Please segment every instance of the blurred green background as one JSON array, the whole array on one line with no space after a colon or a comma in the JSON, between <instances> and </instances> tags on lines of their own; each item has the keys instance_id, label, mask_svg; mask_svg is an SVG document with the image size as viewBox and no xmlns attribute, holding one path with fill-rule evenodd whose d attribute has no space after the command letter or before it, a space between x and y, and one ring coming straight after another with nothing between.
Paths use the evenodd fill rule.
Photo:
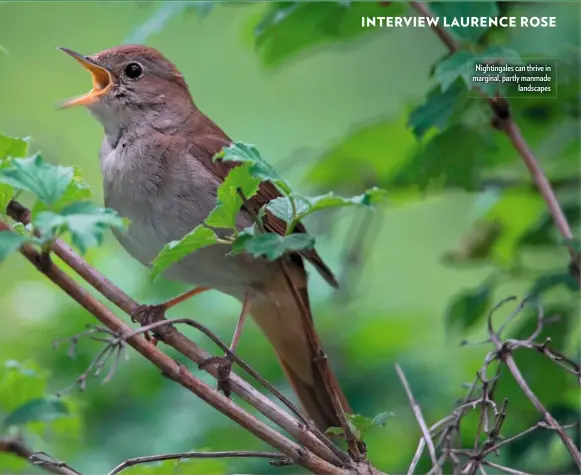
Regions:
<instances>
[{"instance_id":1,"label":"blurred green background","mask_svg":"<svg viewBox=\"0 0 581 475\"><path fill-rule=\"evenodd\" d=\"M292 2L244 4L125 2L3 2L0 6L0 43L8 52L0 55L0 134L32 137L32 147L53 163L79 166L94 190L96 202L103 201L98 156L102 127L84 110L54 111L60 101L87 91L90 76L55 48L62 45L87 55L124 42L141 42L161 50L184 74L197 105L236 140L253 143L300 192L314 194L331 190L350 195L377 184L390 191L389 205L370 214L362 210L340 210L306 222L322 254L344 283L340 292L333 292L311 271L311 291L316 323L342 386L355 411L366 416L392 410L387 426L370 431L366 439L372 463L393 474L407 471L420 435L394 368L400 362L429 424L449 413L482 362L488 346L460 346L461 340L481 341L485 334L484 312L502 297L537 292L548 313L560 317L543 331L563 353L579 356L578 295L566 277L567 256L521 161L504 136L490 128L490 113L479 99L472 99L428 111L428 132L418 139L418 110L431 90L441 95L433 67L447 52L430 29L361 29L360 15L408 15L411 10L404 4L334 2L296 5ZM86 393L72 392L66 398L68 414L55 413L7 430L23 432L34 450L45 450L89 475L105 473L125 458L177 451L264 449L264 445L169 380L133 352L110 383L102 385L99 378L90 378ZM75 360L68 357L65 345L54 349L51 341L77 333L96 321L16 254L0 266L0 416L8 414L32 398L52 394L72 384L101 346L89 339L80 343ZM475 39L478 49L497 43L524 57L560 59L558 99L514 99L514 112L525 136L552 180L576 230L579 216L579 4L501 4L502 13L558 16L558 29L491 30ZM187 288L164 280L152 284L146 272L108 235L103 247L89 251L88 261L140 302L154 304ZM578 421L579 395L574 378L539 356L523 352L518 359L526 378L543 402L564 422ZM536 473L565 473L573 469L554 435L538 432L502 453L498 462ZM172 310L170 316L188 316L205 323L226 341L231 337L239 308L231 298L210 291ZM254 325L247 325L238 354L287 394L292 394L269 347ZM498 393L509 397L510 407L504 430L508 436L540 420L506 373ZM262 460L220 462L193 461L178 466L179 473L270 473L274 470ZM13 456L0 454L0 472L15 473L36 470ZM527 311L514 325L514 337L535 323ZM461 436L472 445L477 418L467 420ZM183 331L215 354L219 352L194 331ZM498 313L499 320L509 312L510 305ZM295 466L276 473L298 473ZM428 468L429 460L422 460L419 470Z\"/></svg>"}]
</instances>

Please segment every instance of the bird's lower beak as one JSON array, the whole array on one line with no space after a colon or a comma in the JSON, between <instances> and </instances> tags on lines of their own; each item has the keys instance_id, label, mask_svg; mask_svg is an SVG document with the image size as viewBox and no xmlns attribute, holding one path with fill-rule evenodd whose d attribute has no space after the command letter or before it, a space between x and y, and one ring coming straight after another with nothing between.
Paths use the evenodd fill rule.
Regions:
<instances>
[{"instance_id":1,"label":"bird's lower beak","mask_svg":"<svg viewBox=\"0 0 581 475\"><path fill-rule=\"evenodd\" d=\"M77 53L67 48L59 47L57 48L71 56L87 70L91 73L92 77L93 87L89 92L79 97L66 101L59 106L60 109L83 105L86 106L94 103L109 90L113 83L112 77L109 71L105 68L98 65L88 58Z\"/></svg>"}]
</instances>

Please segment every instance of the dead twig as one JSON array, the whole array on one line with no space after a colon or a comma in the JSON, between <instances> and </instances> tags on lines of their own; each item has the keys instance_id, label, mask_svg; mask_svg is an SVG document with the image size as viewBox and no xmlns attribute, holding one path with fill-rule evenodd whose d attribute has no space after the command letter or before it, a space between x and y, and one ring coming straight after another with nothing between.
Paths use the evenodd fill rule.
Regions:
<instances>
[{"instance_id":1,"label":"dead twig","mask_svg":"<svg viewBox=\"0 0 581 475\"><path fill-rule=\"evenodd\" d=\"M128 468L140 464L170 460L192 459L225 458L266 458L271 460L271 465L287 465L292 462L285 456L279 453L271 452L245 451L224 451L220 452L189 452L165 454L132 458L126 460L117 466L106 475L115 475Z\"/></svg>"},{"instance_id":2,"label":"dead twig","mask_svg":"<svg viewBox=\"0 0 581 475\"><path fill-rule=\"evenodd\" d=\"M16 438L2 438L0 441L0 452L14 455L27 460L33 465L41 467L43 470L56 475L82 475L82 474L63 462L55 459L49 455L43 452L34 452L25 444L23 440Z\"/></svg>"},{"instance_id":3,"label":"dead twig","mask_svg":"<svg viewBox=\"0 0 581 475\"><path fill-rule=\"evenodd\" d=\"M421 430L431 458L435 475L441 474L441 468L438 462L433 442L426 424L420 407L414 397L408 382L400 366L396 362L395 368L404 388L413 412L416 418Z\"/></svg>"}]
</instances>

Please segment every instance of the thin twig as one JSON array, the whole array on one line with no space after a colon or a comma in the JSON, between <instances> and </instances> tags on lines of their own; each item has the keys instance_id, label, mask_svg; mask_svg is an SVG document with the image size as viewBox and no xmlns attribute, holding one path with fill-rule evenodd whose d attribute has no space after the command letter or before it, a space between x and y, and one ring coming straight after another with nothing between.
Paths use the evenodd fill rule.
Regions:
<instances>
[{"instance_id":1,"label":"thin twig","mask_svg":"<svg viewBox=\"0 0 581 475\"><path fill-rule=\"evenodd\" d=\"M291 415L282 410L270 399L234 373L230 373L229 388L242 399L283 429L316 455L338 466L343 465L348 458L344 452L337 447L323 434L317 430L307 430L303 424L299 424ZM129 315L134 315L140 305L109 280L90 265L62 240L56 239L52 245L52 251L64 262L106 298ZM198 365L208 360L211 356L208 352L173 327L167 327L162 341ZM11 200L7 209L7 214L14 219L26 225L30 223L30 211L19 203ZM217 379L218 375L217 365L207 365L202 369Z\"/></svg>"},{"instance_id":2,"label":"thin twig","mask_svg":"<svg viewBox=\"0 0 581 475\"><path fill-rule=\"evenodd\" d=\"M492 322L492 317L493 313L491 312L488 317L488 322L489 336L496 348L497 353L499 357L506 365L521 389L537 410L543 416L544 420L550 428L556 431L571 455L579 470L581 470L581 454L574 442L566 433L560 425L547 410L530 388L519 369L513 357L511 348L504 344L500 339L497 333L495 333ZM521 304L518 308L522 308Z\"/></svg>"},{"instance_id":3,"label":"thin twig","mask_svg":"<svg viewBox=\"0 0 581 475\"><path fill-rule=\"evenodd\" d=\"M194 458L200 459L217 458L264 458L276 460L275 464L288 464L289 461L287 457L279 453L271 452L243 451L225 451L221 452L191 452L164 454L158 455L139 457L128 459L122 462L106 475L115 475L124 470L135 465L153 462L171 460L191 459Z\"/></svg>"},{"instance_id":4,"label":"thin twig","mask_svg":"<svg viewBox=\"0 0 581 475\"><path fill-rule=\"evenodd\" d=\"M130 338L128 343L143 356L154 364L170 379L174 380L256 436L289 457L293 462L310 470L314 473L337 475L342 475L344 471L298 445L241 408L218 391L194 376L182 365L166 355L140 335ZM82 288L68 275L52 263L42 262L39 252L30 245L23 245L20 250L23 255L44 274L112 331L127 335L132 329L119 319L104 305L89 294ZM0 231L13 229L0 220Z\"/></svg>"},{"instance_id":5,"label":"thin twig","mask_svg":"<svg viewBox=\"0 0 581 475\"><path fill-rule=\"evenodd\" d=\"M41 467L44 470L56 475L83 475L65 463L60 461L58 461L45 453L32 451L22 440L15 438L4 438L0 440L0 452L14 455L27 460L33 465Z\"/></svg>"},{"instance_id":6,"label":"thin twig","mask_svg":"<svg viewBox=\"0 0 581 475\"><path fill-rule=\"evenodd\" d=\"M517 124L510 113L508 101L501 97L492 98L486 94L482 94L495 114L496 124L499 129L504 132L522 159L530 174L539 192L546 204L549 212L559 232L564 239L573 239L573 234L569 224L550 183L537 161L531 149ZM432 29L452 53L460 50L460 45L446 29L439 23L431 23ZM434 17L427 4L412 1L410 5L424 17ZM579 255L572 247L567 245L572 262L578 262ZM581 276L575 275L578 281L581 287Z\"/></svg>"},{"instance_id":7,"label":"thin twig","mask_svg":"<svg viewBox=\"0 0 581 475\"><path fill-rule=\"evenodd\" d=\"M400 366L396 362L395 368L398 375L404 388L413 412L416 418L421 430L431 458L433 466L436 475L441 473L441 468L438 464L436 453L429 431L426 424L420 407L414 397L408 382Z\"/></svg>"}]
</instances>

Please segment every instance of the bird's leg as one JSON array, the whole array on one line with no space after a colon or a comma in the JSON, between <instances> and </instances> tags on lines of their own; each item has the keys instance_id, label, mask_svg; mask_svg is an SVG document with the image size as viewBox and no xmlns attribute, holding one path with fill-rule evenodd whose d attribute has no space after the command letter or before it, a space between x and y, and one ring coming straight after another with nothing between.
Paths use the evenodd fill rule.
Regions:
<instances>
[{"instance_id":1,"label":"bird's leg","mask_svg":"<svg viewBox=\"0 0 581 475\"><path fill-rule=\"evenodd\" d=\"M192 297L210 289L206 287L197 287L174 298L160 304L154 305L141 305L132 313L131 318L133 322L138 322L143 326L160 321L164 319L166 311L178 304ZM155 345L158 341L154 338L152 339L146 331L145 337Z\"/></svg>"},{"instance_id":2,"label":"bird's leg","mask_svg":"<svg viewBox=\"0 0 581 475\"><path fill-rule=\"evenodd\" d=\"M231 392L229 386L229 378L232 366L232 360L228 352L224 355L219 357L212 357L208 358L198 365L201 370L209 364L218 363L218 374L217 378L218 384L218 389L221 390L228 398ZM243 327L250 310L251 299L250 295L246 294L244 299L242 308L231 342L229 349L229 353L234 353L238 344Z\"/></svg>"}]
</instances>

